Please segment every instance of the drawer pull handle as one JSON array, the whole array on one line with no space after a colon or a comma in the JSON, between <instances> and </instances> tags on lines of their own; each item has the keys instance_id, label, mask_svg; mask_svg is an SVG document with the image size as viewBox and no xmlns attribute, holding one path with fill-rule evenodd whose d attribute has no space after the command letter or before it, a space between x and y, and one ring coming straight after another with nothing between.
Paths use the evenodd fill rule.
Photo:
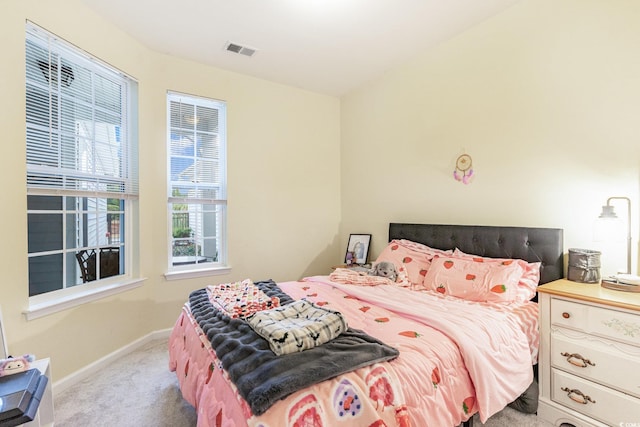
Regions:
<instances>
[{"instance_id":1,"label":"drawer pull handle","mask_svg":"<svg viewBox=\"0 0 640 427\"><path fill-rule=\"evenodd\" d=\"M585 358L579 354L575 353L570 353L564 352L560 355L566 357L568 362L575 366L584 368L588 366L586 365L596 366L596 364Z\"/></svg>"},{"instance_id":2,"label":"drawer pull handle","mask_svg":"<svg viewBox=\"0 0 640 427\"><path fill-rule=\"evenodd\" d=\"M593 400L587 395L583 394L580 390L576 389L570 389L566 387L562 387L561 390L567 392L567 396L574 401L581 404L586 404L589 402L596 404L594 403L597 403Z\"/></svg>"},{"instance_id":3,"label":"drawer pull handle","mask_svg":"<svg viewBox=\"0 0 640 427\"><path fill-rule=\"evenodd\" d=\"M562 315L563 318L568 319L571 317L570 313L566 312L563 312Z\"/></svg>"}]
</instances>

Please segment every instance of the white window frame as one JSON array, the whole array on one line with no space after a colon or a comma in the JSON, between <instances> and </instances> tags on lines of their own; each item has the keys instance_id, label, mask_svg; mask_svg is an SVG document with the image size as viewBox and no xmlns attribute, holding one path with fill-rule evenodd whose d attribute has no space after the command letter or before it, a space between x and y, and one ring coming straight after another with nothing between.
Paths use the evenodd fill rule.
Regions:
<instances>
[{"instance_id":1,"label":"white window frame","mask_svg":"<svg viewBox=\"0 0 640 427\"><path fill-rule=\"evenodd\" d=\"M102 167L96 176L83 172L82 159L78 158L75 169L61 162L57 166L38 161L38 154L31 154L31 161L27 161L27 196L34 196L112 198L124 200L124 226L121 231L124 235L124 241L119 244L124 250L124 274L67 287L64 273L62 288L29 297L29 304L24 313L28 320L36 318L140 286L144 280L138 277L137 254L138 183L137 178L138 161L137 150L137 84L135 80L116 69L32 23L26 22L26 45L36 45L49 54L47 64L59 64L54 58L59 58L77 65L76 72L89 70L103 77L112 78L127 88L124 98L126 116L122 119L126 126L117 126L127 141L119 146L126 147L125 168L118 176L107 169L114 166L110 163ZM30 60L35 62L35 54L28 51L26 57L27 85L39 86L44 92L56 94L56 99L61 99L63 92L54 85L64 84L65 68L49 65L47 76L46 68L41 70L45 79L37 80L38 74ZM54 139L54 144L62 144L55 139L61 136L62 127L58 124L69 117L59 116L60 122L50 122L49 127L39 125L40 132ZM74 252L63 243L63 264L65 255ZM55 181L47 176L67 176L71 178ZM63 224L62 239L68 239L66 228ZM81 119L75 117L76 129L80 128ZM94 155L94 159L107 160L112 158ZM105 153L107 146L92 149ZM80 102L70 94L69 102ZM56 123L56 132L52 131L51 123ZM118 184L115 188L105 181ZM35 148L40 143L31 140ZM28 128L36 125L27 123ZM93 123L101 123L94 118ZM75 138L81 138L77 132ZM96 241L95 246L101 246Z\"/></svg>"},{"instance_id":2,"label":"white window frame","mask_svg":"<svg viewBox=\"0 0 640 427\"><path fill-rule=\"evenodd\" d=\"M227 262L226 222L227 218L226 181L226 165L227 161L226 150L227 141L226 136L226 103L223 101L168 91L167 96L167 196L168 229L167 233L168 249L167 272L164 276L169 280L208 276L228 273L230 269ZM195 141L201 131L197 130L197 123L193 124L193 130L172 126L172 102L195 108L204 107L217 110L218 128L216 135L219 143L215 144L218 154L217 161L218 167L217 174L212 172L212 177L208 181L196 172L191 172L199 176L195 182L217 188L217 196L213 198L199 195L201 191L193 191L198 194L176 196L173 192L175 188L190 184L185 181L172 181L172 157L181 157L172 153L172 135L176 132L192 131ZM174 242L181 239L173 237L173 207L177 204L187 205L190 212L192 208L203 209L215 207L217 230L215 235L217 259L209 259L196 253L194 257L195 261L180 265L174 264ZM195 152L195 147L198 143L194 142L194 161L213 159L199 157ZM198 240L201 236L195 236L196 249ZM202 229L207 227L199 223ZM204 258L202 262L198 260Z\"/></svg>"}]
</instances>

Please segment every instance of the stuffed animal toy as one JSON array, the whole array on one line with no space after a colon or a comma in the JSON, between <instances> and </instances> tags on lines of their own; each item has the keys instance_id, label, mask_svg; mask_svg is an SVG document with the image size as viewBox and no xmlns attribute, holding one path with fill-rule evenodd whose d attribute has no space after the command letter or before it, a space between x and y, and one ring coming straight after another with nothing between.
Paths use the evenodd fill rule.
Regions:
<instances>
[{"instance_id":1,"label":"stuffed animal toy","mask_svg":"<svg viewBox=\"0 0 640 427\"><path fill-rule=\"evenodd\" d=\"M398 276L398 273L395 266L392 262L383 261L374 265L372 269L369 272L370 275L385 277L395 282Z\"/></svg>"},{"instance_id":2,"label":"stuffed animal toy","mask_svg":"<svg viewBox=\"0 0 640 427\"><path fill-rule=\"evenodd\" d=\"M0 359L0 377L14 374L28 370L31 362L35 361L35 355L26 354L18 358L10 357L6 359Z\"/></svg>"}]
</instances>

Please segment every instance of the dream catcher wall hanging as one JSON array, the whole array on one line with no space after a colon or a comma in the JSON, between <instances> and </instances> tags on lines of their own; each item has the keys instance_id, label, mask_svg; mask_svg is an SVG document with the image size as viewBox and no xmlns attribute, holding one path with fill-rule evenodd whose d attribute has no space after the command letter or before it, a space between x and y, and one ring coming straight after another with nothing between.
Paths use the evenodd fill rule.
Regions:
<instances>
[{"instance_id":1,"label":"dream catcher wall hanging","mask_svg":"<svg viewBox=\"0 0 640 427\"><path fill-rule=\"evenodd\" d=\"M460 181L464 184L469 184L474 173L472 166L473 166L471 156L467 154L462 154L457 158L454 171L453 172L453 176L455 180Z\"/></svg>"}]
</instances>

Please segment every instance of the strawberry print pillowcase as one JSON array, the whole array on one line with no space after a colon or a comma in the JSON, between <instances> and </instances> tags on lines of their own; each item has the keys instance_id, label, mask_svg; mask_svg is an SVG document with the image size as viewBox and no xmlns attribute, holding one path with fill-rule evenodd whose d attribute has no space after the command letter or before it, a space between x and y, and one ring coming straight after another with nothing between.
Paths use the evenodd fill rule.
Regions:
<instances>
[{"instance_id":1,"label":"strawberry print pillowcase","mask_svg":"<svg viewBox=\"0 0 640 427\"><path fill-rule=\"evenodd\" d=\"M480 262L489 263L494 263L499 264L504 263L517 262L523 269L523 274L518 283L517 292L517 300L523 302L531 300L536 294L540 279L540 272L541 262L530 263L521 259L504 259L484 257L468 254L463 252L456 248L453 254L454 257L459 257L467 259L472 259Z\"/></svg>"},{"instance_id":2,"label":"strawberry print pillowcase","mask_svg":"<svg viewBox=\"0 0 640 427\"><path fill-rule=\"evenodd\" d=\"M519 263L486 263L472 259L449 257L437 257L433 259L424 281L425 288L437 292L471 301L486 302L510 302L518 300L517 289L519 281L523 274L523 269Z\"/></svg>"},{"instance_id":3,"label":"strawberry print pillowcase","mask_svg":"<svg viewBox=\"0 0 640 427\"><path fill-rule=\"evenodd\" d=\"M392 240L376 259L376 263L386 261L394 263L398 271L404 271L408 280L411 284L411 288L415 290L424 289L424 279L431 264L431 260L437 256L449 256L453 254L452 250L445 251L429 247L419 243L403 239L398 240Z\"/></svg>"}]
</instances>

